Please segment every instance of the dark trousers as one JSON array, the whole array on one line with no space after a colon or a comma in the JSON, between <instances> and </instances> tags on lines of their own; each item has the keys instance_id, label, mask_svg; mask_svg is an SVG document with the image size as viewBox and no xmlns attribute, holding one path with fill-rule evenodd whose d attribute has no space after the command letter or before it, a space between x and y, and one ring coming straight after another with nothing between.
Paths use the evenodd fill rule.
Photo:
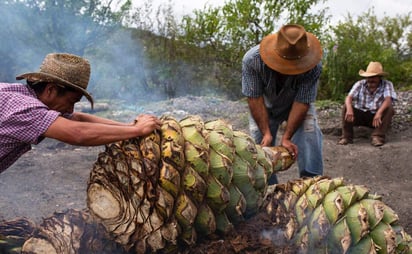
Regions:
<instances>
[{"instance_id":1,"label":"dark trousers","mask_svg":"<svg viewBox=\"0 0 412 254\"><path fill-rule=\"evenodd\" d=\"M384 141L386 133L391 124L392 118L395 112L392 106L388 107L383 113L382 118L382 122L380 126L376 128L372 125L375 114L368 111L365 112L359 109L353 108L354 114L354 122L349 122L345 121L346 107L344 104L342 112L342 121L343 125L342 132L342 137L349 140L353 140L353 126L364 126L368 127L373 128L371 136L374 137L378 137Z\"/></svg>"}]
</instances>

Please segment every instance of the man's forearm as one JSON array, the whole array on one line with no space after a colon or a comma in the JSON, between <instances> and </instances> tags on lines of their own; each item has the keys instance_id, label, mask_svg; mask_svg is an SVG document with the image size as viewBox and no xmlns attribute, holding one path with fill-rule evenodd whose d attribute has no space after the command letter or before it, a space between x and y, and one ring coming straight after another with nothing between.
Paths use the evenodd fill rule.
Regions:
<instances>
[{"instance_id":1,"label":"man's forearm","mask_svg":"<svg viewBox=\"0 0 412 254\"><path fill-rule=\"evenodd\" d=\"M282 139L285 139L290 140L296 131L303 122L305 118L309 108L309 104L294 102L287 121L287 125L283 136Z\"/></svg>"},{"instance_id":2,"label":"man's forearm","mask_svg":"<svg viewBox=\"0 0 412 254\"><path fill-rule=\"evenodd\" d=\"M100 123L114 125L121 125L126 126L124 125L129 125L131 124L125 123L123 123L115 121L108 119L103 118L93 115L85 113L79 112L74 112L72 116L71 120L83 122L96 123Z\"/></svg>"},{"instance_id":3,"label":"man's forearm","mask_svg":"<svg viewBox=\"0 0 412 254\"><path fill-rule=\"evenodd\" d=\"M352 107L352 96L347 96L345 99L345 105L347 109L351 109Z\"/></svg>"},{"instance_id":4,"label":"man's forearm","mask_svg":"<svg viewBox=\"0 0 412 254\"><path fill-rule=\"evenodd\" d=\"M133 126L126 126L106 124L74 121L59 117L47 130L45 133L45 137L53 138L72 145L91 146L101 145L138 136L141 134L138 129Z\"/></svg>"},{"instance_id":5,"label":"man's forearm","mask_svg":"<svg viewBox=\"0 0 412 254\"><path fill-rule=\"evenodd\" d=\"M248 98L248 103L251 114L257 125L262 134L264 134L270 132L269 123L269 119L268 115L267 110L264 103L263 97L260 97L256 98Z\"/></svg>"},{"instance_id":6,"label":"man's forearm","mask_svg":"<svg viewBox=\"0 0 412 254\"><path fill-rule=\"evenodd\" d=\"M381 106L379 108L377 112L377 114L378 112L381 116L385 110L391 106L392 102L392 98L390 97L386 97L383 102Z\"/></svg>"}]
</instances>

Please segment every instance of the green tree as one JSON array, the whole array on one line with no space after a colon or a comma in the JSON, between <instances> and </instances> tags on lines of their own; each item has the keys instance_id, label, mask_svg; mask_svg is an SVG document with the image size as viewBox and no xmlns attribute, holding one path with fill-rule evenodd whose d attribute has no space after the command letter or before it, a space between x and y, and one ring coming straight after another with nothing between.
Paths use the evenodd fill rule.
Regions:
<instances>
[{"instance_id":1,"label":"green tree","mask_svg":"<svg viewBox=\"0 0 412 254\"><path fill-rule=\"evenodd\" d=\"M180 39L191 45L196 45L205 48L210 57L203 57L205 61L199 64L209 67L208 75L210 75L210 70L214 72L212 76L221 78L217 79L218 84L223 87L231 97L237 97L241 96L240 92L241 62L243 56L249 48L259 43L264 36L276 31L283 23L297 23L306 27L308 31L317 34L321 34L321 29L329 19L325 14L326 9L314 12L313 7L320 3L325 2L318 0L288 0L284 1L272 0L233 0L227 2L221 7L215 7L205 6L202 10L195 11L193 16L186 16L183 18L182 25L183 34ZM209 59L215 59L213 63L210 63Z\"/></svg>"},{"instance_id":2,"label":"green tree","mask_svg":"<svg viewBox=\"0 0 412 254\"><path fill-rule=\"evenodd\" d=\"M386 71L390 73L390 80L394 83L395 87L399 87L411 81L411 48L409 44L411 35L412 23L410 14L403 16L377 18L372 9L364 13L355 19L349 13L344 22L340 22L334 27L332 27L332 34L330 39L326 44L326 59L322 85L320 91L321 98L342 99L355 82L360 78L358 74L359 69L364 69L370 61L378 61L382 63Z\"/></svg>"},{"instance_id":3,"label":"green tree","mask_svg":"<svg viewBox=\"0 0 412 254\"><path fill-rule=\"evenodd\" d=\"M37 67L39 62L33 62L33 59L42 59L44 55L50 52L69 52L75 54L82 55L86 54L87 49L94 46L98 41L104 38L114 30L119 22L121 17L119 13L112 11L110 7L114 1L83 0L71 1L73 0L46 0L42 1L32 0L9 0L0 2L0 36L2 39L2 46L0 52L10 61L0 65L14 66L9 70L11 74L5 80L13 80L17 69L31 69ZM123 1L116 0L118 3Z\"/></svg>"},{"instance_id":4,"label":"green tree","mask_svg":"<svg viewBox=\"0 0 412 254\"><path fill-rule=\"evenodd\" d=\"M14 82L16 74L37 69L46 54L52 52L66 52L84 56L91 61L92 68L91 79L88 89L96 99L102 98L113 99L122 99L128 101L134 101L139 97L144 98L148 88L144 75L144 69L140 44L132 39L131 29L124 29L121 24L127 22L127 16L131 11L131 1L117 0L102 1L98 0L46 0L42 1L32 0L11 0L0 2L0 35L2 39L2 46L0 50L2 57L0 64L2 68L1 81Z\"/></svg>"}]
</instances>

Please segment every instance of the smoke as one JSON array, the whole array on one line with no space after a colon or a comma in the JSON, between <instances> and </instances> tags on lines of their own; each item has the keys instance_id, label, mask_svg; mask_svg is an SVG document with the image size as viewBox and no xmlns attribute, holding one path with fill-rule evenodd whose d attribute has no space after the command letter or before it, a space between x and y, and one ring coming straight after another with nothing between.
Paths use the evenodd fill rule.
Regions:
<instances>
[{"instance_id":1,"label":"smoke","mask_svg":"<svg viewBox=\"0 0 412 254\"><path fill-rule=\"evenodd\" d=\"M16 82L15 76L23 73L37 71L46 54L54 52L65 52L82 56L90 60L92 72L88 89L96 99L102 98L132 100L137 97L145 98L144 89L146 72L143 67L144 60L141 47L132 37L132 32L115 23L105 22L89 16L79 15L76 11L73 3L73 9L61 8L64 1L55 1L55 5L45 6L29 6L30 2L14 2L10 3L1 1L0 6L0 31L1 45L0 49L1 59L0 63L1 69L0 78L1 82Z\"/></svg>"},{"instance_id":2,"label":"smoke","mask_svg":"<svg viewBox=\"0 0 412 254\"><path fill-rule=\"evenodd\" d=\"M82 1L74 1L58 0L42 2L41 7L39 1L29 0L0 1L0 34L1 42L0 53L2 57L0 61L1 70L0 75L0 82L16 82L15 77L21 73L37 71L47 53L64 52L79 55L88 59L91 64L91 78L87 90L91 93L95 100L106 100L120 102L129 106L143 105L147 102L174 98L189 95L201 96L208 95L226 97L241 91L230 89L220 83L225 78L219 74L229 70L220 68L216 61L208 60L213 57L194 48L190 48L190 54L196 57L189 58L185 55L188 49L174 41L169 41L165 38L175 38L167 35L176 31L165 25L175 16L158 17L151 24L165 30L160 35L146 30L124 27L109 14L102 14L102 8L88 6ZM145 20L145 13L150 14L149 10L143 9L133 9L128 14L131 21L137 22ZM174 15L168 7L162 6L165 10L159 15ZM174 19L174 24L177 25L178 21ZM94 9L88 11L87 7Z\"/></svg>"},{"instance_id":3,"label":"smoke","mask_svg":"<svg viewBox=\"0 0 412 254\"><path fill-rule=\"evenodd\" d=\"M274 228L273 230L263 230L261 234L261 238L266 240L270 240L273 245L279 246L283 246L287 245L287 239L286 239L284 231L278 228Z\"/></svg>"}]
</instances>

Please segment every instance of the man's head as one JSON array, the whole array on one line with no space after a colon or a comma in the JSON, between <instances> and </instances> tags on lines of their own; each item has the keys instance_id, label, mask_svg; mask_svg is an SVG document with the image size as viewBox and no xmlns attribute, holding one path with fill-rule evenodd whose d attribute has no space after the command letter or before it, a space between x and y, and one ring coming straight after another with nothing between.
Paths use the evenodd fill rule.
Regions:
<instances>
[{"instance_id":1,"label":"man's head","mask_svg":"<svg viewBox=\"0 0 412 254\"><path fill-rule=\"evenodd\" d=\"M43 82L37 82L27 81L27 85L31 87L35 92L39 100L49 107L51 109L59 112L63 114L69 113L69 114L73 112L75 103L79 102L83 95L80 91L70 87L66 87L62 86L57 83Z\"/></svg>"},{"instance_id":2,"label":"man's head","mask_svg":"<svg viewBox=\"0 0 412 254\"><path fill-rule=\"evenodd\" d=\"M36 87L36 85L43 85L44 87L37 90L43 90L42 93L47 92L51 95L63 96L68 96L67 100L72 101L76 100L76 102L84 95L90 102L93 108L93 97L86 91L90 77L90 63L85 59L75 55L64 53L53 53L47 55L43 61L38 72L34 72L22 74L16 77L17 80L26 79L28 84L32 87ZM64 104L65 98L59 98L64 100L59 102ZM52 94L53 89L56 93Z\"/></svg>"},{"instance_id":3,"label":"man's head","mask_svg":"<svg viewBox=\"0 0 412 254\"><path fill-rule=\"evenodd\" d=\"M322 57L322 49L319 40L312 34L306 31L301 25L284 25L277 33L269 35L263 38L262 42L260 44L260 54L264 63L274 70L280 73L290 75L297 75L308 71L316 66L320 61Z\"/></svg>"},{"instance_id":4,"label":"man's head","mask_svg":"<svg viewBox=\"0 0 412 254\"><path fill-rule=\"evenodd\" d=\"M370 62L365 72L362 68L359 72L359 75L366 78L368 85L372 88L374 88L378 86L381 80L382 76L388 75L387 74L387 73L383 71L383 68L381 63L379 62Z\"/></svg>"},{"instance_id":5,"label":"man's head","mask_svg":"<svg viewBox=\"0 0 412 254\"><path fill-rule=\"evenodd\" d=\"M380 77L387 75L388 73L383 71L383 67L381 63L379 62L370 62L365 72L362 68L359 72L359 75L366 78L375 77L377 76Z\"/></svg>"}]
</instances>

